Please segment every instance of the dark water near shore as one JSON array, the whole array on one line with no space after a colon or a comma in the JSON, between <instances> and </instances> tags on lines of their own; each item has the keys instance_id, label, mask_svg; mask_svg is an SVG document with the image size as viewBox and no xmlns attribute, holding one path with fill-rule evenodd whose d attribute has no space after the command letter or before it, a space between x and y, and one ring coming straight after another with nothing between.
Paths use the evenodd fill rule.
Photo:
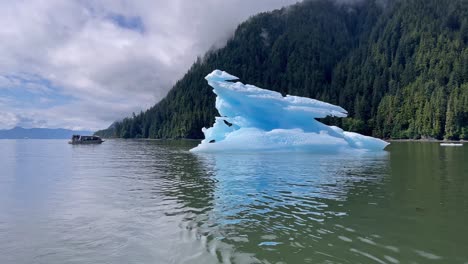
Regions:
<instances>
[{"instance_id":1,"label":"dark water near shore","mask_svg":"<svg viewBox=\"0 0 468 264\"><path fill-rule=\"evenodd\" d=\"M0 140L0 263L300 263L468 263L468 147L440 147L438 143L394 142L385 153L366 155L316 155L303 153L231 154L194 154L187 151L198 142L184 141L138 141L110 140L98 146L72 146L61 140Z\"/></svg>"}]
</instances>

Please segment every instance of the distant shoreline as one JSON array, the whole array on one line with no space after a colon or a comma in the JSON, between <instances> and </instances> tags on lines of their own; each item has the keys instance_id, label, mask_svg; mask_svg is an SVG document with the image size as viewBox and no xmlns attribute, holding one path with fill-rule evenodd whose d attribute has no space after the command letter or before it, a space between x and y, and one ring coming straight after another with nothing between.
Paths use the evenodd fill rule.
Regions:
<instances>
[{"instance_id":1,"label":"distant shoreline","mask_svg":"<svg viewBox=\"0 0 468 264\"><path fill-rule=\"evenodd\" d=\"M427 139L381 139L390 143L395 142L409 142L430 143L464 143L468 142L468 140L447 140ZM113 138L102 138L106 140L112 139L110 140L130 140L153 141L201 141L204 139L191 139L187 138L167 139L163 139L141 138L126 138L128 139L121 138L117 138L111 137ZM61 138L0 138L0 140L67 140L69 139Z\"/></svg>"},{"instance_id":2,"label":"distant shoreline","mask_svg":"<svg viewBox=\"0 0 468 264\"><path fill-rule=\"evenodd\" d=\"M437 143L459 143L468 142L468 141L464 140L447 140L429 139L385 139L385 141L392 142L418 142Z\"/></svg>"},{"instance_id":3,"label":"distant shoreline","mask_svg":"<svg viewBox=\"0 0 468 264\"><path fill-rule=\"evenodd\" d=\"M467 140L448 140L428 139L381 139L388 142L418 142L439 143L461 143L468 142ZM199 139L181 138L169 139L171 138L163 139L143 138L127 138L133 140L154 141L173 141L177 140L190 141L200 141L204 139ZM102 138L105 139L125 139L123 138L117 138L111 137L113 138Z\"/></svg>"}]
</instances>

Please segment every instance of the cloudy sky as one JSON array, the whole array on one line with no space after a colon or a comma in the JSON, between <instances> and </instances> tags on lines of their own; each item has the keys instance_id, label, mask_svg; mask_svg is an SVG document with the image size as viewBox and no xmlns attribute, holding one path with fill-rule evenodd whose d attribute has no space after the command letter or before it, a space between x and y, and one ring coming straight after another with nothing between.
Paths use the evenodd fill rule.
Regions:
<instances>
[{"instance_id":1,"label":"cloudy sky","mask_svg":"<svg viewBox=\"0 0 468 264\"><path fill-rule=\"evenodd\" d=\"M222 47L238 23L259 12L272 10L299 1L295 0L165 0L16 0L12 1L0 1L0 76L0 130L16 126L82 129L95 130L105 128L114 121L149 107L161 99L171 87L187 70L197 57L213 47Z\"/></svg>"}]
</instances>

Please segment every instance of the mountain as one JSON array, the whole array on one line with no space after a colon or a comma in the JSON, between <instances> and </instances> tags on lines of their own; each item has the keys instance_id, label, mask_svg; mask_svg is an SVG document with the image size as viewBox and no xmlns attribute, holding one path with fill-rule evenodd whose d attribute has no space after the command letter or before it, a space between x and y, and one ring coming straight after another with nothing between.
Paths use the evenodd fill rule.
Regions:
<instances>
[{"instance_id":1,"label":"mountain","mask_svg":"<svg viewBox=\"0 0 468 264\"><path fill-rule=\"evenodd\" d=\"M214 106L215 97L204 79L205 75L215 69L221 69L239 77L241 81L286 94L310 97L341 106L350 112L350 117L345 119L327 118L323 122L339 126L346 130L382 138L427 138L468 139L468 0L391 0L387 1L369 0L357 1L353 4L323 0L314 0L301 3L275 11L259 14L239 25L233 36L222 49L211 51L195 62L182 79L178 81L165 98L148 110L113 124L109 129L98 131L98 135L107 137L180 138L202 138L201 128L210 126L214 121L214 116L218 114Z\"/></svg>"},{"instance_id":2,"label":"mountain","mask_svg":"<svg viewBox=\"0 0 468 264\"><path fill-rule=\"evenodd\" d=\"M27 129L19 127L17 127L7 130L0 130L0 139L22 139L26 138L33 139L69 139L72 135L76 134L85 135L90 135L94 132L86 131L76 131L64 129L57 129L35 128Z\"/></svg>"}]
</instances>

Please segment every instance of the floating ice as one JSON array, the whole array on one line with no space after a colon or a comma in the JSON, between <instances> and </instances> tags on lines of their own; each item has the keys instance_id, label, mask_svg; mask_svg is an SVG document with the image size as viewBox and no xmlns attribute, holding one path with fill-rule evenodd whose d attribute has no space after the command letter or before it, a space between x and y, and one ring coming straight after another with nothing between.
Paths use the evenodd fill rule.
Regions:
<instances>
[{"instance_id":1,"label":"floating ice","mask_svg":"<svg viewBox=\"0 0 468 264\"><path fill-rule=\"evenodd\" d=\"M328 116L347 117L347 111L338 106L313 99L288 95L284 97L279 93L239 82L231 82L239 78L222 71L216 70L209 74L205 78L217 96L216 101L216 107L222 117L216 117L215 124L210 129L202 128L205 139L191 151L209 152L228 151L297 151L330 152L358 149L362 150L375 151L383 150L389 143L379 139L345 131L335 126L328 126L314 119Z\"/></svg>"}]
</instances>

